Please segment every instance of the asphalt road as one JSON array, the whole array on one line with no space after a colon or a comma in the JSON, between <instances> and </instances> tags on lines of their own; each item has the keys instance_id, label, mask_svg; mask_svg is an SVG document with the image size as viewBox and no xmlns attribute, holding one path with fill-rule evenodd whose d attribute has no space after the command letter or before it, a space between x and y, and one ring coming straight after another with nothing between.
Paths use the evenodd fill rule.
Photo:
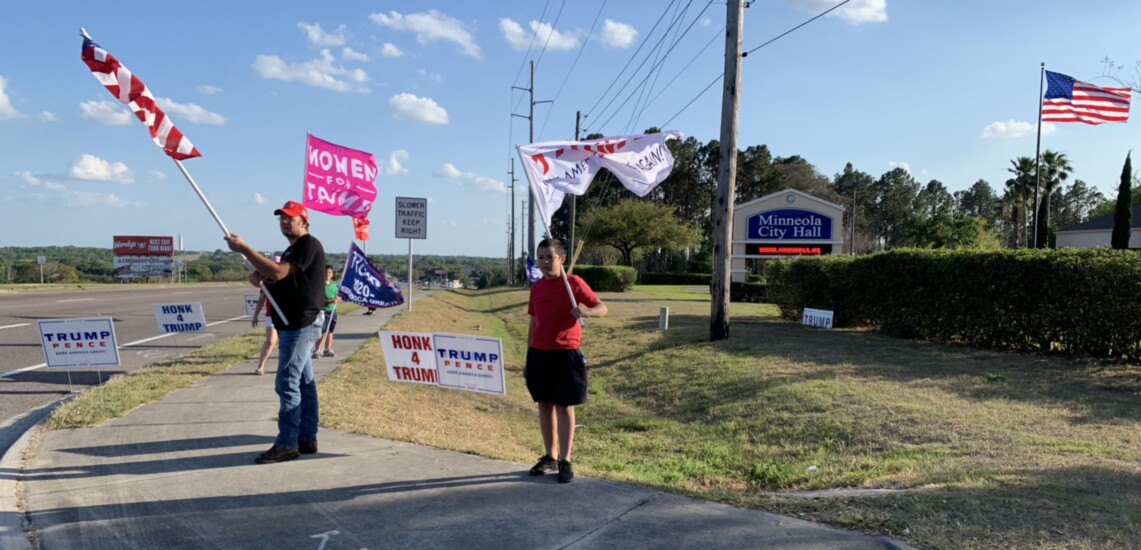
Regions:
<instances>
[{"instance_id":1,"label":"asphalt road","mask_svg":"<svg viewBox=\"0 0 1141 550\"><path fill-rule=\"evenodd\" d=\"M249 319L245 314L245 294L256 293L256 289L244 283L209 285L129 284L116 286L0 293L0 456L4 453L15 439L70 393L100 382L115 374L127 372L152 363L181 356L196 349L251 329ZM46 368L37 322L41 319L102 316L112 317L120 356L120 365L115 367L89 368ZM153 304L190 303L201 303L208 327L206 332L167 334L160 334L153 311Z\"/></svg>"}]
</instances>

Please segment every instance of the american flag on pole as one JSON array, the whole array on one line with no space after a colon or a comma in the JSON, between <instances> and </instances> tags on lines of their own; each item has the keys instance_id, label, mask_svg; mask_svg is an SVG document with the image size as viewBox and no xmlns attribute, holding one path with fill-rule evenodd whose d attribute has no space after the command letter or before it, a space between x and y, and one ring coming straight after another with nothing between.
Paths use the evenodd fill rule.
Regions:
<instances>
[{"instance_id":1,"label":"american flag on pole","mask_svg":"<svg viewBox=\"0 0 1141 550\"><path fill-rule=\"evenodd\" d=\"M201 156L199 152L155 103L153 96L144 84L114 57L84 34L81 58L91 71L94 77L102 83L112 95L128 106L146 127L155 143L174 159L181 160Z\"/></svg>"},{"instance_id":2,"label":"american flag on pole","mask_svg":"<svg viewBox=\"0 0 1141 550\"><path fill-rule=\"evenodd\" d=\"M1082 122L1093 125L1105 123L1124 122L1128 120L1131 94L1131 88L1104 88L1077 80L1065 74L1045 71L1047 87L1042 105L1042 122Z\"/></svg>"}]
</instances>

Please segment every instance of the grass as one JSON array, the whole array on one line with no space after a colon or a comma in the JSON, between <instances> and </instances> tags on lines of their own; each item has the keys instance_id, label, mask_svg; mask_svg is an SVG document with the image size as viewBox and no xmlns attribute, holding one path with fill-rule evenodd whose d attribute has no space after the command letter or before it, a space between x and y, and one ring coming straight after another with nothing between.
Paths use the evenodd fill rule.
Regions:
<instances>
[{"instance_id":1,"label":"grass","mask_svg":"<svg viewBox=\"0 0 1141 550\"><path fill-rule=\"evenodd\" d=\"M588 319L582 346L590 367L590 400L578 409L575 468L586 475L647 485L714 500L901 538L921 548L1125 548L1141 546L1141 367L982 351L956 346L893 339L861 330L820 331L783 321L771 305L732 304L731 339L709 343L709 291L689 284L672 287L638 287L626 294L601 294L611 310L608 318ZM388 324L387 330L481 334L504 339L508 396L493 397L388 381L379 344L374 339L320 384L323 423L330 427L530 464L541 451L534 409L521 380L527 322L525 290L437 292ZM661 306L670 307L670 331L657 331ZM873 495L837 489L891 489Z\"/></svg>"}]
</instances>

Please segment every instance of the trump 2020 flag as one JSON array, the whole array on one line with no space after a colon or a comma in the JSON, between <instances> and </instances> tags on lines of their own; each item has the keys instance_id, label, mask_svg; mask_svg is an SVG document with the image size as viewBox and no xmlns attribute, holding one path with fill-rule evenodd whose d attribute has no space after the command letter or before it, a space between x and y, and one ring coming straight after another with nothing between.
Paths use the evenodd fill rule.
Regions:
<instances>
[{"instance_id":1,"label":"trump 2020 flag","mask_svg":"<svg viewBox=\"0 0 1141 550\"><path fill-rule=\"evenodd\" d=\"M1132 89L1128 88L1104 88L1077 80L1065 74L1045 71L1047 86L1042 105L1041 120L1045 122L1082 122L1093 125L1105 123L1124 122L1128 120Z\"/></svg>"},{"instance_id":2,"label":"trump 2020 flag","mask_svg":"<svg viewBox=\"0 0 1141 550\"><path fill-rule=\"evenodd\" d=\"M178 161L201 156L199 152L156 104L153 96L145 85L113 56L84 34L81 57L96 79L105 86L107 90L121 102L126 105L147 128L150 135L156 144L168 155Z\"/></svg>"},{"instance_id":3,"label":"trump 2020 flag","mask_svg":"<svg viewBox=\"0 0 1141 550\"><path fill-rule=\"evenodd\" d=\"M542 272L534 262L529 255L526 259L526 269L528 278L532 283L537 281L542 278Z\"/></svg>"},{"instance_id":4,"label":"trump 2020 flag","mask_svg":"<svg viewBox=\"0 0 1141 550\"><path fill-rule=\"evenodd\" d=\"M551 216L558 209L567 193L579 196L583 195L600 168L606 168L628 189L642 198L669 176L674 164L674 159L665 143L668 139L678 139L682 136L676 130L651 134L616 137L585 141L546 142L516 146L531 188L536 198L535 203L546 226L549 230Z\"/></svg>"},{"instance_id":5,"label":"trump 2020 flag","mask_svg":"<svg viewBox=\"0 0 1141 550\"><path fill-rule=\"evenodd\" d=\"M338 293L344 300L364 306L378 308L394 307L404 303L400 289L388 279L370 263L364 253L355 243L350 245L350 249L341 281Z\"/></svg>"},{"instance_id":6,"label":"trump 2020 flag","mask_svg":"<svg viewBox=\"0 0 1141 550\"><path fill-rule=\"evenodd\" d=\"M307 133L307 138L303 203L308 208L337 216L350 216L354 218L366 218L376 197L377 192L374 183L378 171L375 156L371 153L353 149L328 142Z\"/></svg>"}]
</instances>

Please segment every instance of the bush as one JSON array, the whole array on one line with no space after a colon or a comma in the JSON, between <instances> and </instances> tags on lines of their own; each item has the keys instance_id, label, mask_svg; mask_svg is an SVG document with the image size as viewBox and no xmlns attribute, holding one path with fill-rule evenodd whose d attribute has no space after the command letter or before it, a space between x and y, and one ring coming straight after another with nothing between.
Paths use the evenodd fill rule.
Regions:
<instances>
[{"instance_id":1,"label":"bush","mask_svg":"<svg viewBox=\"0 0 1141 550\"><path fill-rule=\"evenodd\" d=\"M702 285L710 285L712 276L705 273L640 273L638 276L638 284L649 285L681 285L685 284Z\"/></svg>"},{"instance_id":2,"label":"bush","mask_svg":"<svg viewBox=\"0 0 1141 550\"><path fill-rule=\"evenodd\" d=\"M769 302L768 295L768 285L748 282L730 282L730 302L763 303Z\"/></svg>"},{"instance_id":3,"label":"bush","mask_svg":"<svg viewBox=\"0 0 1141 550\"><path fill-rule=\"evenodd\" d=\"M574 268L573 274L580 276L594 291L613 292L624 292L632 287L637 277L637 272L633 268L624 266L593 266L581 265Z\"/></svg>"}]
</instances>

